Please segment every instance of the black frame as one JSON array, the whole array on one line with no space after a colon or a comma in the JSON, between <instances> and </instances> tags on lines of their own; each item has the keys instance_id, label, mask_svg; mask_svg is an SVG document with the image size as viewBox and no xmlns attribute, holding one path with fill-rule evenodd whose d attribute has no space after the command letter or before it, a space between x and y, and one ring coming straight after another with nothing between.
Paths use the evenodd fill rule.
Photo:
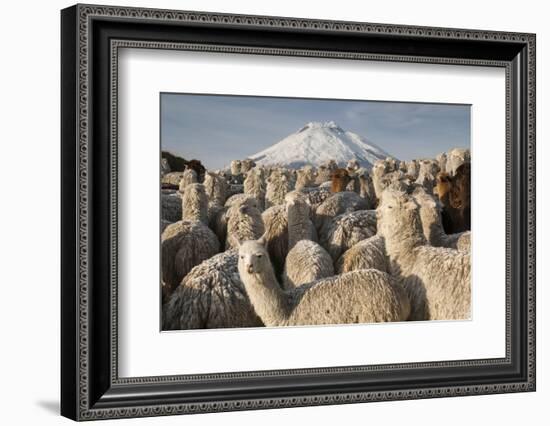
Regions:
<instances>
[{"instance_id":1,"label":"black frame","mask_svg":"<svg viewBox=\"0 0 550 426\"><path fill-rule=\"evenodd\" d=\"M61 12L62 188L61 377L61 414L75 420L237 410L526 391L535 391L535 35L531 34L252 16L82 5L76 5ZM353 60L382 60L505 67L507 75L507 333L507 357L496 359L370 366L329 367L320 369L284 370L192 376L118 378L117 368L116 285L116 204L117 200L116 127L117 49L123 47L230 51L234 53L336 57Z\"/></svg>"}]
</instances>

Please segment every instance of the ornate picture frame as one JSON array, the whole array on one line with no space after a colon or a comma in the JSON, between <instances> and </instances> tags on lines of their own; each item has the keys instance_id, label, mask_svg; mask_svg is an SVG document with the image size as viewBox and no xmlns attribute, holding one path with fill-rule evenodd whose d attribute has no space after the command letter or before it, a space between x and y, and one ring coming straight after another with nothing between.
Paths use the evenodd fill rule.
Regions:
<instances>
[{"instance_id":1,"label":"ornate picture frame","mask_svg":"<svg viewBox=\"0 0 550 426\"><path fill-rule=\"evenodd\" d=\"M535 34L347 22L87 5L77 5L61 11L62 87L62 178L61 387L61 414L75 420L84 420L334 404L531 391L535 391ZM397 364L349 366L192 375L120 378L118 372L117 272L118 244L117 126L118 50L123 47L268 55L500 67L506 74L506 356L502 358Z\"/></svg>"}]
</instances>

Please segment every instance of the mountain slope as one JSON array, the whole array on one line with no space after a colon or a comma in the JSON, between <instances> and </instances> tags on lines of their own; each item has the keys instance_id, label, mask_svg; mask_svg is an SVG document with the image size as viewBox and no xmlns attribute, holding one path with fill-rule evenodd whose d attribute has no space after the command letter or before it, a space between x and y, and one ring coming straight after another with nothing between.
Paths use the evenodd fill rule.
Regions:
<instances>
[{"instance_id":1,"label":"mountain slope","mask_svg":"<svg viewBox=\"0 0 550 426\"><path fill-rule=\"evenodd\" d=\"M386 152L358 134L344 130L332 121L323 123L313 122L306 124L303 128L281 140L281 141L262 151L250 156L257 164L266 165L278 165L293 168L297 168L307 164L318 166L333 159L341 166L345 166L349 160L356 159L362 167L370 168L376 160L392 156Z\"/></svg>"}]
</instances>

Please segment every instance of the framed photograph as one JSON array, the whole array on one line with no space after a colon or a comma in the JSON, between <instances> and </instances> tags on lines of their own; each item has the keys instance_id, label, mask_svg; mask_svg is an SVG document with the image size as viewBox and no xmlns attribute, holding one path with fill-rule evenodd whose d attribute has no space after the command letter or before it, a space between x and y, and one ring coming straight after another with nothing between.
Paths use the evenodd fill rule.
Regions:
<instances>
[{"instance_id":1,"label":"framed photograph","mask_svg":"<svg viewBox=\"0 0 550 426\"><path fill-rule=\"evenodd\" d=\"M74 420L86 420L535 391L535 34L86 5L76 5L61 11L62 85L62 306L61 413Z\"/></svg>"}]
</instances>

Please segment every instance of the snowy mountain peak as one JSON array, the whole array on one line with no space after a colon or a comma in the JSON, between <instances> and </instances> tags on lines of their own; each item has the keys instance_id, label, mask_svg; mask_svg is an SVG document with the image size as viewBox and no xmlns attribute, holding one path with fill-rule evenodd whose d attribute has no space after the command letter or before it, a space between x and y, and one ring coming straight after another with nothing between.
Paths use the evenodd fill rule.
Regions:
<instances>
[{"instance_id":1,"label":"snowy mountain peak","mask_svg":"<svg viewBox=\"0 0 550 426\"><path fill-rule=\"evenodd\" d=\"M310 122L295 132L265 150L250 156L257 164L272 166L283 166L293 168L298 168L308 164L318 166L334 159L340 167L345 167L348 161L356 159L362 167L371 168L375 161L392 156L365 138L355 133L343 129L333 121L327 122Z\"/></svg>"},{"instance_id":2,"label":"snowy mountain peak","mask_svg":"<svg viewBox=\"0 0 550 426\"><path fill-rule=\"evenodd\" d=\"M330 129L341 130L342 132L342 128L339 126L333 121L329 121L327 122L310 122L300 129L299 132L309 129L319 129L323 128Z\"/></svg>"}]
</instances>

